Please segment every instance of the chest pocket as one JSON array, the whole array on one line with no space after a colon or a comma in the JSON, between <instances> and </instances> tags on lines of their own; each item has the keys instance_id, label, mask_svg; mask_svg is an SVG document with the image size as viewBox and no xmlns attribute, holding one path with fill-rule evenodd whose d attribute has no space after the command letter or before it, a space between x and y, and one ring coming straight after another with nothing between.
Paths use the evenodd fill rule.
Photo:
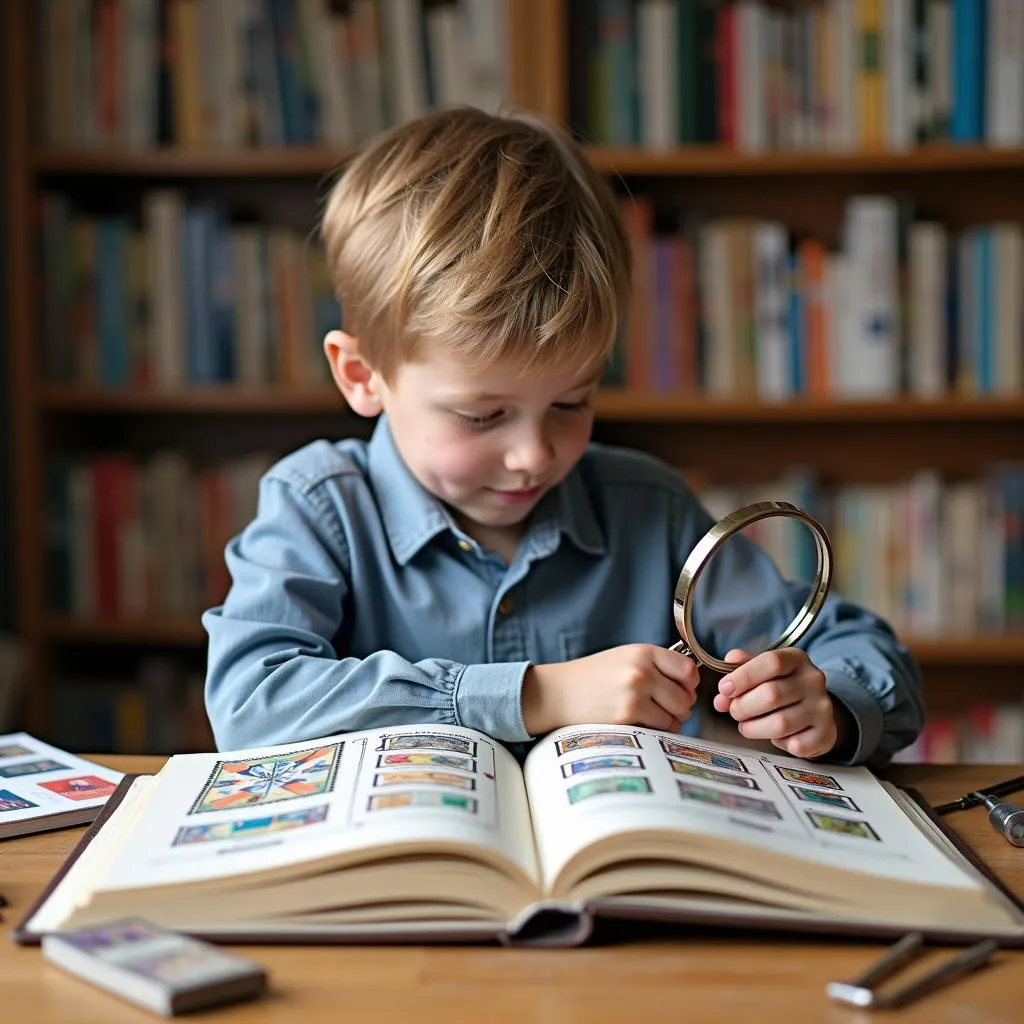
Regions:
<instances>
[{"instance_id":1,"label":"chest pocket","mask_svg":"<svg viewBox=\"0 0 1024 1024\"><path fill-rule=\"evenodd\" d=\"M619 641L611 635L599 635L584 628L574 630L568 630L559 632L559 651L562 661L569 661L588 656L618 645Z\"/></svg>"},{"instance_id":2,"label":"chest pocket","mask_svg":"<svg viewBox=\"0 0 1024 1024\"><path fill-rule=\"evenodd\" d=\"M666 628L665 637L622 636L618 631L602 631L584 628L560 631L558 637L560 660L569 661L588 656L621 645L644 642L669 647L679 636Z\"/></svg>"}]
</instances>

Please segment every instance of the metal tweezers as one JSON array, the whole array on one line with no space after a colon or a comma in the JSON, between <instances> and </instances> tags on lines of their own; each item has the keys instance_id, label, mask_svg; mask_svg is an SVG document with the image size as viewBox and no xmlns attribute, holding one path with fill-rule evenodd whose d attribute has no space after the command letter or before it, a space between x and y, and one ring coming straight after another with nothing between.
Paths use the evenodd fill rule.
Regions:
<instances>
[{"instance_id":1,"label":"metal tweezers","mask_svg":"<svg viewBox=\"0 0 1024 1024\"><path fill-rule=\"evenodd\" d=\"M875 989L877 985L892 976L919 956L924 940L922 933L910 933L898 942L860 976L849 982L831 981L826 987L826 994L829 998L855 1007L887 1010L904 1006L955 978L984 966L998 947L996 940L986 940L968 948L940 964L935 969L892 991L882 994Z\"/></svg>"}]
</instances>

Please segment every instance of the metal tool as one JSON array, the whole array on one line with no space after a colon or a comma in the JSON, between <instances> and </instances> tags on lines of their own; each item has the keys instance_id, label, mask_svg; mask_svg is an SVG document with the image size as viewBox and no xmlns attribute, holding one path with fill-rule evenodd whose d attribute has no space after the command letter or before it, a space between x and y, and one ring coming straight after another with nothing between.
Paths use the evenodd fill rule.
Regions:
<instances>
[{"instance_id":1,"label":"metal tool","mask_svg":"<svg viewBox=\"0 0 1024 1024\"><path fill-rule=\"evenodd\" d=\"M938 806L933 810L939 815L983 805L989 810L989 820L995 830L999 832L1014 846L1024 847L1024 808L998 798L1024 788L1024 775L971 792L956 800Z\"/></svg>"},{"instance_id":2,"label":"metal tool","mask_svg":"<svg viewBox=\"0 0 1024 1024\"><path fill-rule=\"evenodd\" d=\"M979 796L983 804L989 811L989 820L993 827L998 831L1013 845L1019 847L1024 847L1024 809L1007 801L1000 801L998 797L975 792L974 796Z\"/></svg>"},{"instance_id":3,"label":"metal tool","mask_svg":"<svg viewBox=\"0 0 1024 1024\"><path fill-rule=\"evenodd\" d=\"M911 933L904 937L856 979L847 982L833 981L826 986L826 995L832 999L854 1007L886 1010L901 1007L930 992L960 976L984 966L999 946L995 940L986 940L964 950L957 955L941 963L933 970L887 993L877 992L876 986L893 975L920 955L924 942L922 933Z\"/></svg>"}]
</instances>

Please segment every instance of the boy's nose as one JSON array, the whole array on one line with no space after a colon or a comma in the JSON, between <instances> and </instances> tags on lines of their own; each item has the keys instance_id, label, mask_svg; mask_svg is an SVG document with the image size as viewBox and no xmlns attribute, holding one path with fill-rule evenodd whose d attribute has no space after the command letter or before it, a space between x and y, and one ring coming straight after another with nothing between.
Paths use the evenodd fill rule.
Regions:
<instances>
[{"instance_id":1,"label":"boy's nose","mask_svg":"<svg viewBox=\"0 0 1024 1024\"><path fill-rule=\"evenodd\" d=\"M528 474L532 476L538 476L549 467L555 456L554 446L547 438L539 434L535 434L529 437L521 438L518 443L509 450L506 456L506 465L509 470Z\"/></svg>"}]
</instances>

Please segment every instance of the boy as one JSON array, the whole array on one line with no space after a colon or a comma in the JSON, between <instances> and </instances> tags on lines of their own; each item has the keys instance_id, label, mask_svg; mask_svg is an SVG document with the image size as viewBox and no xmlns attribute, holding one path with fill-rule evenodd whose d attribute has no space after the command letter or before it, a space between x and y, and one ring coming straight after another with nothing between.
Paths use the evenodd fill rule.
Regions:
<instances>
[{"instance_id":1,"label":"boy","mask_svg":"<svg viewBox=\"0 0 1024 1024\"><path fill-rule=\"evenodd\" d=\"M321 227L347 330L329 333L324 346L335 383L356 414L380 417L370 441L316 442L285 458L263 478L256 518L226 549L233 584L224 604L203 615L210 639L206 704L220 749L288 741L398 723L462 723L515 746L562 725L585 722L633 724L689 732L699 673L690 658L665 648L675 639L671 602L678 568L712 522L673 470L647 456L590 444L595 392L629 294L630 256L612 192L561 130L533 116L499 118L468 108L432 113L371 140L335 185ZM919 733L923 710L915 664L884 623L833 595L799 649L744 655L752 614L737 614L737 600L770 608L781 626L805 597L802 587L782 581L764 552L748 544L735 567L735 590L698 608L701 628L729 647L737 668L719 681L714 707L731 715L743 737L770 741L794 756L881 764Z\"/></svg>"}]
</instances>

